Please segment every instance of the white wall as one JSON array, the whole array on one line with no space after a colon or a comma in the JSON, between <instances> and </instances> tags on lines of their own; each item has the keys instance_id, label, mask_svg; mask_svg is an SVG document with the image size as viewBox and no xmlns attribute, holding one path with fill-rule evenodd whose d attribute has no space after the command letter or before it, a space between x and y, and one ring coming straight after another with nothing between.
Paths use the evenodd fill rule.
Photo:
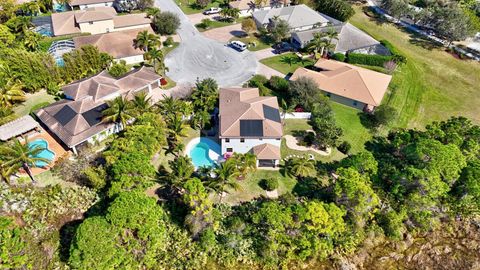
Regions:
<instances>
[{"instance_id":1,"label":"white wall","mask_svg":"<svg viewBox=\"0 0 480 270\"><path fill-rule=\"evenodd\" d=\"M150 26L150 24L148 23L146 24L142 24L129 26L123 27L117 27L114 29L110 31L120 31L136 29L145 28Z\"/></svg>"},{"instance_id":2,"label":"white wall","mask_svg":"<svg viewBox=\"0 0 480 270\"><path fill-rule=\"evenodd\" d=\"M140 63L144 61L143 56L144 55L134 55L136 56L132 56L121 58L115 59L116 61L125 60L126 64L135 64Z\"/></svg>"},{"instance_id":3,"label":"white wall","mask_svg":"<svg viewBox=\"0 0 480 270\"><path fill-rule=\"evenodd\" d=\"M106 7L112 7L113 5L113 1L111 2L106 1L106 2L92 4L80 5L79 4L79 9L82 10L87 9L85 8L102 7L108 6Z\"/></svg>"},{"instance_id":4,"label":"white wall","mask_svg":"<svg viewBox=\"0 0 480 270\"><path fill-rule=\"evenodd\" d=\"M285 117L285 119L310 119L311 115L311 113L309 112L295 112L291 113L288 113ZM283 113L281 113L281 116L283 120Z\"/></svg>"},{"instance_id":5,"label":"white wall","mask_svg":"<svg viewBox=\"0 0 480 270\"><path fill-rule=\"evenodd\" d=\"M81 23L79 25L80 29L82 33L89 33L93 35L96 34L100 34L114 31L114 25L113 20L105 20L103 21L95 21L90 24L89 22Z\"/></svg>"},{"instance_id":6,"label":"white wall","mask_svg":"<svg viewBox=\"0 0 480 270\"><path fill-rule=\"evenodd\" d=\"M240 142L240 138L230 139L231 140L227 143L224 138L222 138L221 147L222 155L226 152L227 148L233 148L233 152L242 153L246 153L248 152L255 146L267 143L271 144L275 146L280 147L281 145L281 139L249 139L245 139L245 142Z\"/></svg>"}]
</instances>

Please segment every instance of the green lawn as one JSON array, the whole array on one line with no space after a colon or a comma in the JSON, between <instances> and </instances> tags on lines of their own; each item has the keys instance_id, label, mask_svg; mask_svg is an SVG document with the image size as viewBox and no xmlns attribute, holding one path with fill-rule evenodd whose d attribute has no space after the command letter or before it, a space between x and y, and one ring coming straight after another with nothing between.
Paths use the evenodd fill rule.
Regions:
<instances>
[{"instance_id":1,"label":"green lawn","mask_svg":"<svg viewBox=\"0 0 480 270\"><path fill-rule=\"evenodd\" d=\"M262 49L270 48L273 44L273 42L263 37L258 37L255 35L248 35L250 36L240 38L234 37L229 41L238 40L248 45L248 50L253 51L264 50ZM255 43L255 46L251 45Z\"/></svg>"},{"instance_id":2,"label":"green lawn","mask_svg":"<svg viewBox=\"0 0 480 270\"><path fill-rule=\"evenodd\" d=\"M476 62L469 60L458 60L445 51L443 47L438 47L430 41L419 36L408 32L389 23L383 23L377 19L366 16L360 7L355 7L356 14L350 19L350 23L373 36L377 40L388 40L407 57L407 64L398 68L390 85L390 92L385 97L383 102L395 107L401 113L393 126L422 128L426 124L434 120L443 120L451 116L461 115L471 118L475 123L480 124L480 97L479 93L480 77L480 65Z\"/></svg>"},{"instance_id":3,"label":"green lawn","mask_svg":"<svg viewBox=\"0 0 480 270\"><path fill-rule=\"evenodd\" d=\"M217 7L223 3L222 1L213 1L207 5L208 6L204 8L200 8L195 5L195 1L183 0L175 0L175 1L180 8L184 13L188 15L198 13L200 13L207 9L211 7Z\"/></svg>"},{"instance_id":4,"label":"green lawn","mask_svg":"<svg viewBox=\"0 0 480 270\"><path fill-rule=\"evenodd\" d=\"M199 23L194 26L201 32L203 32L217 28L219 28L231 25L243 23L241 22L246 18L237 18L236 20L228 21L211 20L209 25L208 28L205 28L202 23Z\"/></svg>"},{"instance_id":5,"label":"green lawn","mask_svg":"<svg viewBox=\"0 0 480 270\"><path fill-rule=\"evenodd\" d=\"M298 67L302 67L309 66L314 64L314 60L310 59L304 59L303 61L294 53L287 53L260 60L260 62L284 74L293 73Z\"/></svg>"},{"instance_id":6,"label":"green lawn","mask_svg":"<svg viewBox=\"0 0 480 270\"><path fill-rule=\"evenodd\" d=\"M231 191L227 196L223 198L223 202L231 204L238 204L241 202L250 201L261 196L266 196L266 192L259 185L259 183L262 179L274 177L278 179L279 183L279 187L277 190L279 195L291 192L297 182L295 179L288 177L282 175L279 171L265 170L258 170L254 172L249 174L246 178L242 180L237 180L241 188L237 191ZM218 199L218 195L213 196L216 202Z\"/></svg>"},{"instance_id":7,"label":"green lawn","mask_svg":"<svg viewBox=\"0 0 480 270\"><path fill-rule=\"evenodd\" d=\"M26 101L14 107L14 111L16 115L21 116L23 116L29 114L32 109L35 106L40 104L47 105L54 102L55 101L54 97L46 93L47 92L43 90L36 93L27 95L27 97Z\"/></svg>"}]
</instances>

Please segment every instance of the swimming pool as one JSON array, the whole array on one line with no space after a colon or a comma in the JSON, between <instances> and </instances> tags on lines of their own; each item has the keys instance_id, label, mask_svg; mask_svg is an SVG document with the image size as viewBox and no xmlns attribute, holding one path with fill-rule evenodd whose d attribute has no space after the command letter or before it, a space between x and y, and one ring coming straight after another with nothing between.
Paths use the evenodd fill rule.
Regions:
<instances>
[{"instance_id":1,"label":"swimming pool","mask_svg":"<svg viewBox=\"0 0 480 270\"><path fill-rule=\"evenodd\" d=\"M208 138L200 137L194 139L190 141L186 148L186 152L192 160L193 164L196 169L200 167L210 167L217 163L221 157L221 148L219 144Z\"/></svg>"},{"instance_id":2,"label":"swimming pool","mask_svg":"<svg viewBox=\"0 0 480 270\"><path fill-rule=\"evenodd\" d=\"M28 147L31 149L38 148L44 149L42 151L38 153L35 157L45 158L46 159L51 161L55 158L55 153L52 151L48 149L48 143L46 140L42 139L38 139L28 143ZM48 165L48 163L43 161L37 161L35 164L36 167L44 167Z\"/></svg>"}]
</instances>

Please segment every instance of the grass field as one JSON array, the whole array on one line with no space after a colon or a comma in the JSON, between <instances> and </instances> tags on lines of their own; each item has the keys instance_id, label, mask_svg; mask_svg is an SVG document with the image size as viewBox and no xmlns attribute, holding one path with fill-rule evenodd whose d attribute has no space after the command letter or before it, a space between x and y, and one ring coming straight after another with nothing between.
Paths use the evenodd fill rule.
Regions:
<instances>
[{"instance_id":1,"label":"grass field","mask_svg":"<svg viewBox=\"0 0 480 270\"><path fill-rule=\"evenodd\" d=\"M393 126L422 128L426 124L434 120L444 120L451 116L462 115L471 118L475 123L480 124L480 64L470 60L458 60L448 53L441 47L436 47L432 42L389 23L383 23L377 19L369 17L363 12L360 6L355 7L356 14L350 19L350 23L373 36L377 40L388 40L407 57L407 64L398 68L390 85L391 92L385 97L383 102L393 106L400 112L399 117Z\"/></svg>"},{"instance_id":2,"label":"grass field","mask_svg":"<svg viewBox=\"0 0 480 270\"><path fill-rule=\"evenodd\" d=\"M245 37L240 38L236 37L233 38L229 41L238 40L248 45L248 50L252 51L256 51L265 49L271 47L273 44L273 42L262 37L258 37L254 35L250 35ZM256 44L254 45L256 46L251 46L252 43Z\"/></svg>"},{"instance_id":3,"label":"grass field","mask_svg":"<svg viewBox=\"0 0 480 270\"><path fill-rule=\"evenodd\" d=\"M218 1L213 1L207 5L208 6L204 8L200 8L195 5L195 1L191 0L175 0L175 1L180 8L184 13L188 15L198 13L200 13L207 9L211 7L220 7L218 6L222 4L222 2Z\"/></svg>"},{"instance_id":4,"label":"grass field","mask_svg":"<svg viewBox=\"0 0 480 270\"><path fill-rule=\"evenodd\" d=\"M314 61L311 59L305 59L302 61L296 54L292 53L287 53L260 60L261 63L266 65L284 74L292 73L299 67L303 67L313 65Z\"/></svg>"},{"instance_id":5,"label":"grass field","mask_svg":"<svg viewBox=\"0 0 480 270\"><path fill-rule=\"evenodd\" d=\"M35 110L35 106L40 104L45 105L52 103L55 101L54 97L46 93L47 92L43 90L33 94L28 94L27 97L26 101L20 104L15 106L13 110L14 110L15 114L19 116L23 116L29 114L33 107Z\"/></svg>"}]
</instances>

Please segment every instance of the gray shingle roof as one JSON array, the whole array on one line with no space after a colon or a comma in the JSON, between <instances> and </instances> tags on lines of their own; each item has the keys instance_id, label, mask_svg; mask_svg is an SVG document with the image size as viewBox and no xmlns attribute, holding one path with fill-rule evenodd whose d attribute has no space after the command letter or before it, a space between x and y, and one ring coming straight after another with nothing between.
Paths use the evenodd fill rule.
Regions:
<instances>
[{"instance_id":1,"label":"gray shingle roof","mask_svg":"<svg viewBox=\"0 0 480 270\"><path fill-rule=\"evenodd\" d=\"M271 18L277 16L282 19L288 22L291 28L296 28L304 26L313 25L319 23L327 23L329 22L328 18L317 12L303 4L299 5L285 7L281 8L275 8L268 10L263 10L252 13L255 20L262 24L267 24Z\"/></svg>"},{"instance_id":2,"label":"gray shingle roof","mask_svg":"<svg viewBox=\"0 0 480 270\"><path fill-rule=\"evenodd\" d=\"M17 119L0 126L0 140L5 141L6 141L12 138L28 132L35 129L35 128L39 127L39 123L34 120L31 116L27 115Z\"/></svg>"}]
</instances>

